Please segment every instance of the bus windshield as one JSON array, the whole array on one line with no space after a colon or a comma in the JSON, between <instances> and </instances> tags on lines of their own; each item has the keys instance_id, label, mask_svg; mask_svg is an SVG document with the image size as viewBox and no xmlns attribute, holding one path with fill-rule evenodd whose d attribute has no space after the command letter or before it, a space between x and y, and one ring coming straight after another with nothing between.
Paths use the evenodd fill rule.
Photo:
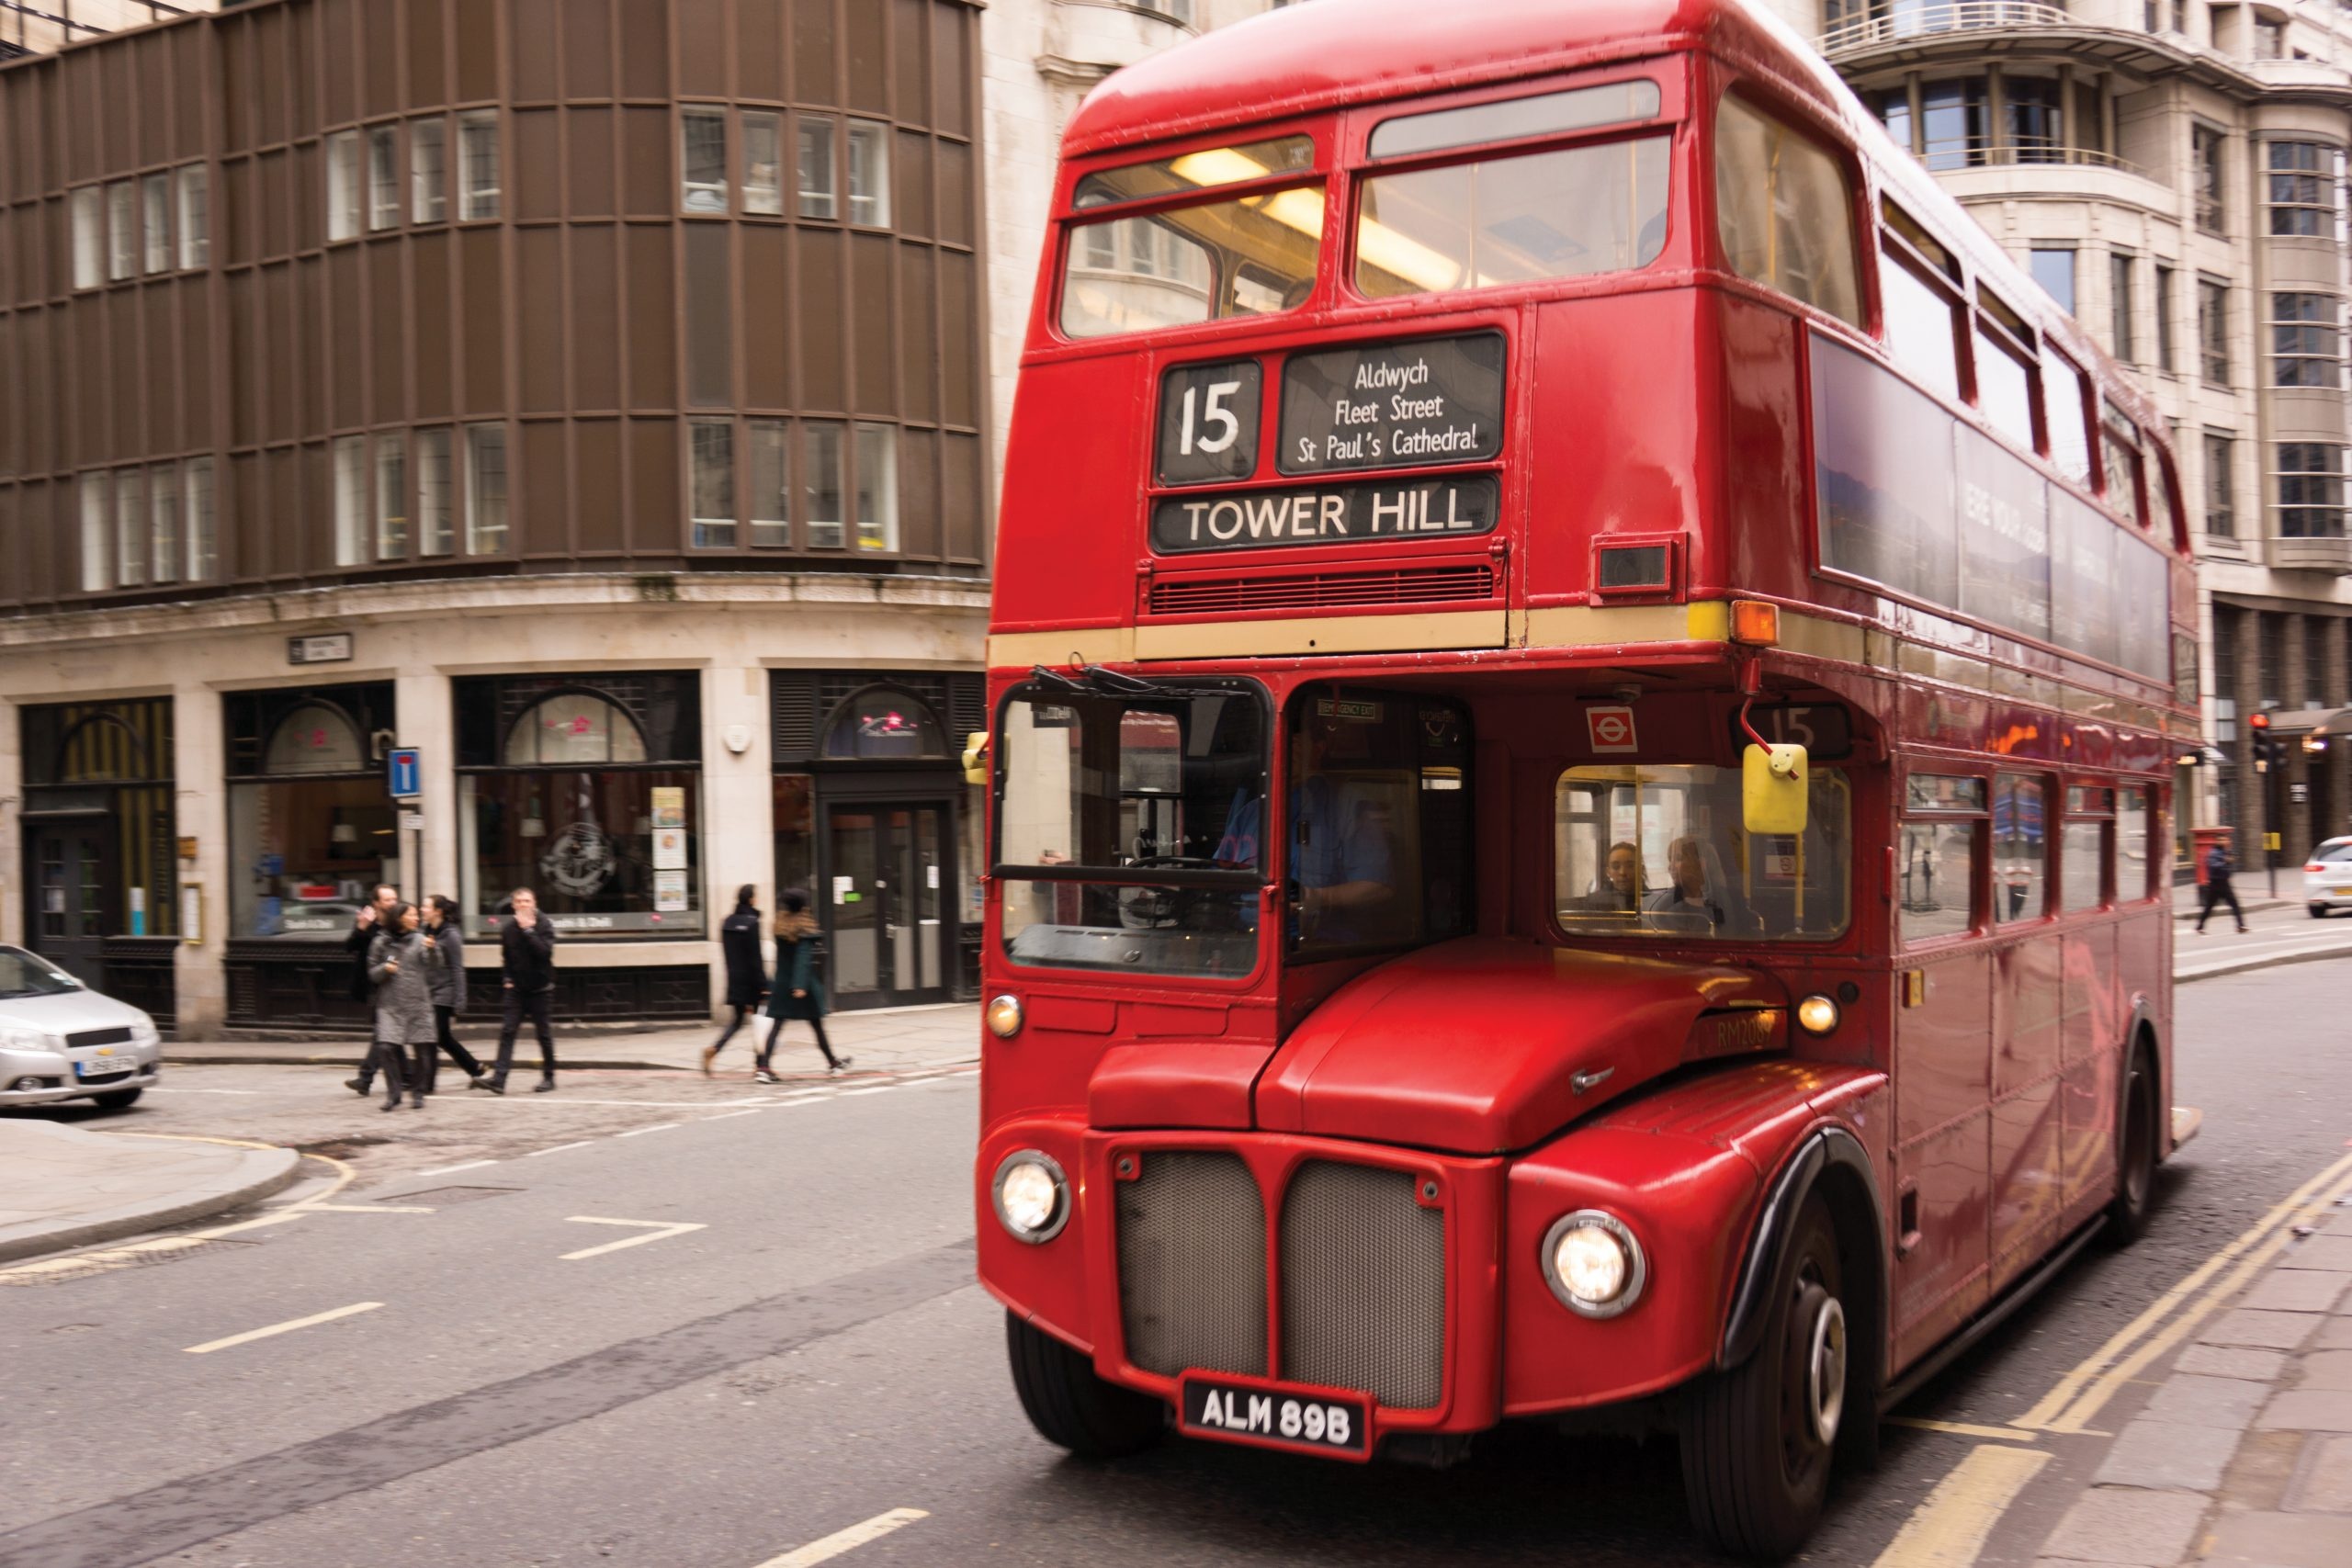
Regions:
<instances>
[{"instance_id":1,"label":"bus windshield","mask_svg":"<svg viewBox=\"0 0 2352 1568\"><path fill-rule=\"evenodd\" d=\"M1022 690L1007 703L1000 730L1002 775L997 874L1003 880L1003 944L1016 964L1161 974L1246 975L1255 965L1258 898L1264 858L1253 818L1238 822L1235 803L1261 798L1268 759L1264 696L1255 683L1231 682L1163 697Z\"/></svg>"},{"instance_id":2,"label":"bus windshield","mask_svg":"<svg viewBox=\"0 0 2352 1568\"><path fill-rule=\"evenodd\" d=\"M1849 919L1851 826L1849 785L1841 771L1816 767L1810 774L1808 827L1801 837L1750 837L1742 827L1742 782L1740 770L1692 764L1627 764L1568 768L1555 784L1555 908L1565 934L1734 941L1826 941L1843 933Z\"/></svg>"}]
</instances>

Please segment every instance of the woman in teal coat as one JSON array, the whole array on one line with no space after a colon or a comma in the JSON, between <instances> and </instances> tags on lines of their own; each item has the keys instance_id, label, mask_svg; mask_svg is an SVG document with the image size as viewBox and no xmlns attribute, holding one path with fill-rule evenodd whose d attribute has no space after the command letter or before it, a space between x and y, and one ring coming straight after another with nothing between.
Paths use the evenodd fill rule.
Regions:
<instances>
[{"instance_id":1,"label":"woman in teal coat","mask_svg":"<svg viewBox=\"0 0 2352 1568\"><path fill-rule=\"evenodd\" d=\"M800 1019L809 1021L830 1072L839 1073L853 1066L850 1056L833 1055L821 1022L827 1010L822 979L822 940L806 892L795 888L781 894L775 925L776 955L775 978L766 1010L772 1025L757 1058L755 1082L776 1083L770 1062L786 1020Z\"/></svg>"}]
</instances>

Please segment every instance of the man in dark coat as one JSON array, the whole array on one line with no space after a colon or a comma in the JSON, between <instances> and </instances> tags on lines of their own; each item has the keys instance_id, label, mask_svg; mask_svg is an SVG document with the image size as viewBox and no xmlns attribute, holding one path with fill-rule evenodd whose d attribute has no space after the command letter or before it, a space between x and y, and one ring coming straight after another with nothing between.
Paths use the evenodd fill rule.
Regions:
<instances>
[{"instance_id":1,"label":"man in dark coat","mask_svg":"<svg viewBox=\"0 0 2352 1568\"><path fill-rule=\"evenodd\" d=\"M2199 911L2195 926L2196 934L2202 934L2207 919L2220 904L2226 903L2235 919L2237 932L2244 933L2247 930L2242 908L2234 893L2231 879L2233 872L2233 861L2224 842L2217 840L2207 852L2204 863L2205 878L2200 893Z\"/></svg>"},{"instance_id":2,"label":"man in dark coat","mask_svg":"<svg viewBox=\"0 0 2352 1568\"><path fill-rule=\"evenodd\" d=\"M380 884L373 889L372 902L358 911L343 944L354 960L348 990L351 999L366 1005L370 1026L370 1043L358 1073L345 1084L364 1099L369 1095L379 1064L382 1043L375 1029L375 985L369 975L369 951L374 939L382 932L384 919L401 902L398 887Z\"/></svg>"},{"instance_id":3,"label":"man in dark coat","mask_svg":"<svg viewBox=\"0 0 2352 1568\"><path fill-rule=\"evenodd\" d=\"M551 1035L552 951L558 933L547 918L537 910L535 894L528 888L516 888L511 896L512 915L501 931L503 1017L494 1066L486 1088L503 1095L511 1066L514 1046L525 1017L531 1019L541 1052L543 1074L534 1091L544 1092L555 1088L556 1055Z\"/></svg>"}]
</instances>

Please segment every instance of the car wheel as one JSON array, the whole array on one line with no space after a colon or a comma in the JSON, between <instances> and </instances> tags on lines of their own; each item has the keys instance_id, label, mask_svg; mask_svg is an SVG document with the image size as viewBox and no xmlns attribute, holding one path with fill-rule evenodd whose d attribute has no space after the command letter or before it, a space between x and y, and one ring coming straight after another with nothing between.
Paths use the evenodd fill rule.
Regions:
<instances>
[{"instance_id":1,"label":"car wheel","mask_svg":"<svg viewBox=\"0 0 2352 1568\"><path fill-rule=\"evenodd\" d=\"M1167 1425L1167 1408L1160 1401L1109 1382L1098 1376L1087 1357L1009 1311L1006 1319L1008 1358L1015 1388L1025 1414L1041 1436L1081 1459L1109 1459L1137 1452L1159 1441Z\"/></svg>"},{"instance_id":2,"label":"car wheel","mask_svg":"<svg viewBox=\"0 0 2352 1568\"><path fill-rule=\"evenodd\" d=\"M2323 902L2312 902L2308 907L2310 916L2314 919L2327 919L2331 912L2331 906Z\"/></svg>"},{"instance_id":3,"label":"car wheel","mask_svg":"<svg viewBox=\"0 0 2352 1568\"><path fill-rule=\"evenodd\" d=\"M1680 1429L1681 1468L1690 1512L1698 1532L1724 1551L1758 1560L1778 1562L1810 1536L1820 1517L1839 1431L1846 1420L1870 1420L1874 1413L1850 1405L1849 1396L1863 1385L1853 1371L1866 1348L1851 1345L1835 1230L1826 1205L1815 1196L1800 1213L1776 1283L1776 1294L1761 1344L1739 1367L1702 1377L1690 1390Z\"/></svg>"},{"instance_id":4,"label":"car wheel","mask_svg":"<svg viewBox=\"0 0 2352 1568\"><path fill-rule=\"evenodd\" d=\"M2136 1048L2132 1055L2117 1146L2118 1173L2115 1194L2108 1208L2107 1243L2119 1247L2131 1245L2144 1232L2151 1214L2155 1175L2158 1115L2156 1077L2147 1051Z\"/></svg>"},{"instance_id":5,"label":"car wheel","mask_svg":"<svg viewBox=\"0 0 2352 1568\"><path fill-rule=\"evenodd\" d=\"M96 1094L92 1097L94 1103L106 1110L118 1110L126 1109L136 1103L143 1092L143 1088L135 1087Z\"/></svg>"}]
</instances>

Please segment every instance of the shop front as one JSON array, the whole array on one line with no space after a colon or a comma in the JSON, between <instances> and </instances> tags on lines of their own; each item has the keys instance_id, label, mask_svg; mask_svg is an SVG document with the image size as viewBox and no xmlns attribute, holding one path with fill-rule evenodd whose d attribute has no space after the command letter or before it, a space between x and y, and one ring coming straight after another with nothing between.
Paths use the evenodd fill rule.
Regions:
<instances>
[{"instance_id":1,"label":"shop front","mask_svg":"<svg viewBox=\"0 0 2352 1568\"><path fill-rule=\"evenodd\" d=\"M28 705L19 710L23 765L24 929L28 945L93 987L170 1022L175 1009L174 959L177 932L173 713L169 697Z\"/></svg>"}]
</instances>

